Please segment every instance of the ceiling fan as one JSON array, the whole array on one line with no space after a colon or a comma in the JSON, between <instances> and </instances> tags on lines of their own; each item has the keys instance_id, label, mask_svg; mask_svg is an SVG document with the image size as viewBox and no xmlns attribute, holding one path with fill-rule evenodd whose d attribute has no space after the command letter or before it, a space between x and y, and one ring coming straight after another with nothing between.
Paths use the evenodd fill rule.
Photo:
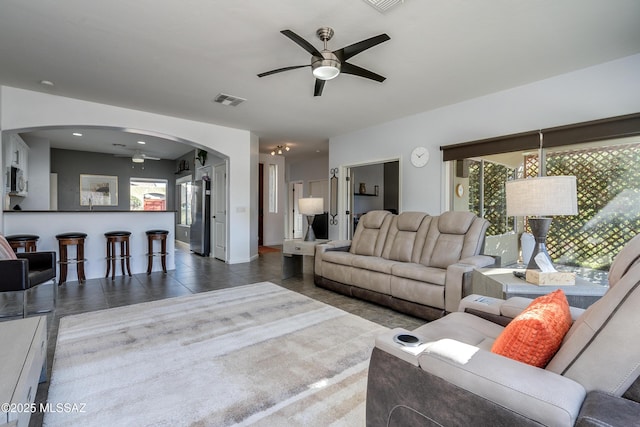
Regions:
<instances>
[{"instance_id":1,"label":"ceiling fan","mask_svg":"<svg viewBox=\"0 0 640 427\"><path fill-rule=\"evenodd\" d=\"M133 154L131 155L116 154L113 156L118 157L131 157L132 162L135 163L144 163L145 160L162 160L158 157L156 157L148 155L139 150L134 150Z\"/></svg>"},{"instance_id":2,"label":"ceiling fan","mask_svg":"<svg viewBox=\"0 0 640 427\"><path fill-rule=\"evenodd\" d=\"M310 66L313 74L316 79L314 92L314 96L321 96L326 81L337 77L340 73L349 74L381 82L385 80L385 77L345 61L365 50L391 39L388 35L384 33L350 45L334 51L330 51L327 47L327 42L333 37L334 33L333 29L328 27L323 27L316 30L316 35L324 44L324 48L321 52L300 36L290 30L284 30L280 32L289 38L312 55L311 62L309 65L300 65L292 66L276 69L258 74L257 77L263 77L282 72Z\"/></svg>"}]
</instances>

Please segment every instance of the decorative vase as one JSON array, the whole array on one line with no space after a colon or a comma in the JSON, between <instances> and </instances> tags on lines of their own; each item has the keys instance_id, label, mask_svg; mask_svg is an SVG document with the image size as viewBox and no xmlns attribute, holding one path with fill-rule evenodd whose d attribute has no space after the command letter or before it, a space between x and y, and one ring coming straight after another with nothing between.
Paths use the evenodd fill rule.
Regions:
<instances>
[{"instance_id":1,"label":"decorative vase","mask_svg":"<svg viewBox=\"0 0 640 427\"><path fill-rule=\"evenodd\" d=\"M366 194L366 184L364 183L360 183L359 186L359 193L362 194Z\"/></svg>"}]
</instances>

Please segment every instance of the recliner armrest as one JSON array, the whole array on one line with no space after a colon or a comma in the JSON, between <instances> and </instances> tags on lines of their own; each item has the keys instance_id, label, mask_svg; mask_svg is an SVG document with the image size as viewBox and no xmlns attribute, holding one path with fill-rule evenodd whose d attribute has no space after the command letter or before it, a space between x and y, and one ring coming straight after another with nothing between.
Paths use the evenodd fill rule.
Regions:
<instances>
[{"instance_id":1,"label":"recliner armrest","mask_svg":"<svg viewBox=\"0 0 640 427\"><path fill-rule=\"evenodd\" d=\"M582 385L570 379L549 371L535 367L480 349L475 352L466 363L460 363L453 360L448 354L440 352L438 348L433 346L419 355L419 364L421 369L469 392L527 418L539 422L543 425L574 425L587 392ZM464 411L464 402L457 405L452 402L452 406Z\"/></svg>"},{"instance_id":2,"label":"recliner armrest","mask_svg":"<svg viewBox=\"0 0 640 427\"><path fill-rule=\"evenodd\" d=\"M7 259L5 260L0 260L0 276L2 279L0 282L0 291L18 291L28 289L29 285L29 261L26 259Z\"/></svg>"}]
</instances>

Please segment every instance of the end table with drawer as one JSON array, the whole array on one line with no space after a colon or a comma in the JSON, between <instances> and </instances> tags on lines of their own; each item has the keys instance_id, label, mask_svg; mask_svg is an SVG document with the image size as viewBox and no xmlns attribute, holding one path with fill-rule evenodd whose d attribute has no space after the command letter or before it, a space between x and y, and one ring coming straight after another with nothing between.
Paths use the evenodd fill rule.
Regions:
<instances>
[{"instance_id":1,"label":"end table with drawer","mask_svg":"<svg viewBox=\"0 0 640 427\"><path fill-rule=\"evenodd\" d=\"M282 279L286 279L303 273L303 256L309 256L314 257L315 253L315 246L330 241L323 239L318 239L314 241L305 241L301 239L285 239L283 243L282 260Z\"/></svg>"}]
</instances>

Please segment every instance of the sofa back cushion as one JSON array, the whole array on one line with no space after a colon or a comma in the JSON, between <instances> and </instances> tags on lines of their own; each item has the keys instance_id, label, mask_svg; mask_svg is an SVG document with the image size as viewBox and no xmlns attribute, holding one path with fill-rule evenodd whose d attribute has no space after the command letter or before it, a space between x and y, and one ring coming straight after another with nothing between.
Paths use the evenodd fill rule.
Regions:
<instances>
[{"instance_id":1,"label":"sofa back cushion","mask_svg":"<svg viewBox=\"0 0 640 427\"><path fill-rule=\"evenodd\" d=\"M350 250L351 253L356 255L381 256L386 238L393 215L389 211L376 210L365 213L360 219L353 238Z\"/></svg>"},{"instance_id":2,"label":"sofa back cushion","mask_svg":"<svg viewBox=\"0 0 640 427\"><path fill-rule=\"evenodd\" d=\"M432 219L419 262L427 267L446 268L462 259L479 254L482 249L485 235L489 222L476 216L472 213L466 212L448 211Z\"/></svg>"},{"instance_id":3,"label":"sofa back cushion","mask_svg":"<svg viewBox=\"0 0 640 427\"><path fill-rule=\"evenodd\" d=\"M393 218L389 230L382 257L388 259L403 262L418 262L427 233L431 218L428 214L420 212L403 212Z\"/></svg>"},{"instance_id":4,"label":"sofa back cushion","mask_svg":"<svg viewBox=\"0 0 640 427\"><path fill-rule=\"evenodd\" d=\"M640 261L640 234L638 234L625 245L616 256L610 267L608 275L609 286L612 287L619 281L621 277L625 275L628 270L634 265Z\"/></svg>"},{"instance_id":5,"label":"sofa back cushion","mask_svg":"<svg viewBox=\"0 0 640 427\"><path fill-rule=\"evenodd\" d=\"M604 296L592 305L575 321L567 334L561 347L547 366L546 369L568 377L582 384L587 391L598 390L620 397L640 375L640 342L637 338L637 332L640 319L640 264L636 264L628 270L616 284L606 292Z\"/></svg>"}]
</instances>

